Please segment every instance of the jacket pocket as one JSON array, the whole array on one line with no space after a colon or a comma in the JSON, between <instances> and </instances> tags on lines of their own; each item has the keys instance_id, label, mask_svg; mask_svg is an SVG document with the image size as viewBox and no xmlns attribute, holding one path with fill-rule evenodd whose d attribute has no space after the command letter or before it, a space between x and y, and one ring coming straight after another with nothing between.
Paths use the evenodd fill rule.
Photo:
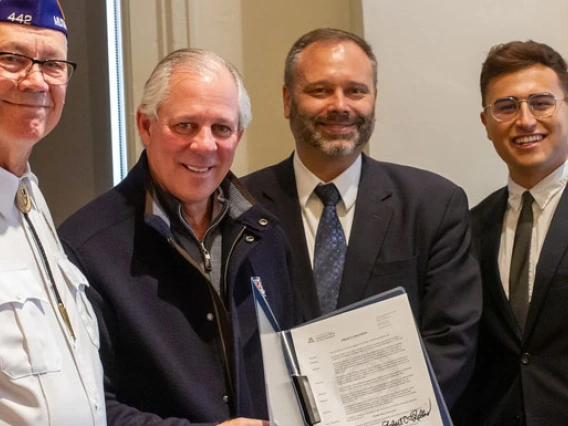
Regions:
<instances>
[{"instance_id":1,"label":"jacket pocket","mask_svg":"<svg viewBox=\"0 0 568 426\"><path fill-rule=\"evenodd\" d=\"M12 378L16 379L34 374L42 374L60 371L62 363L61 355L48 321L46 317L48 310L52 309L46 294L43 290L43 284L38 282L28 268L17 269L0 271L0 322L1 326L0 339L0 370Z\"/></svg>"},{"instance_id":2,"label":"jacket pocket","mask_svg":"<svg viewBox=\"0 0 568 426\"><path fill-rule=\"evenodd\" d=\"M96 316L92 307L86 296L85 290L89 285L86 278L75 265L66 258L62 258L58 260L59 268L68 285L73 291L78 312L82 323L86 330L92 344L98 349L100 346L99 331Z\"/></svg>"}]
</instances>

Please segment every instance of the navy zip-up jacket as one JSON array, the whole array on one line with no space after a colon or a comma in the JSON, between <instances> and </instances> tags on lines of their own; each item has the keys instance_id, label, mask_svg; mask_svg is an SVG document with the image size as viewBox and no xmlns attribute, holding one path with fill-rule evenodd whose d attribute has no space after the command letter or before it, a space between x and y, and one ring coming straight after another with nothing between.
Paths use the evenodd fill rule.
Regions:
<instances>
[{"instance_id":1,"label":"navy zip-up jacket","mask_svg":"<svg viewBox=\"0 0 568 426\"><path fill-rule=\"evenodd\" d=\"M294 312L295 304L291 278L291 257L284 234L273 216L253 201L231 174L221 184L225 193L236 195L239 203L247 200L251 206L236 218L228 214L222 222L222 292L217 293L203 273L190 262L180 246L174 243L167 223L158 215L152 215L152 199L148 194L150 178L146 156L144 152L138 163L121 183L71 216L59 229L61 239L71 260L83 271L90 284L88 294L98 318L101 336L101 356L105 372L105 390L109 426L176 425L213 425L233 417L268 418L265 395L262 357L251 287L251 277L260 277L268 299L282 328L293 326L300 314Z\"/></svg>"}]
</instances>

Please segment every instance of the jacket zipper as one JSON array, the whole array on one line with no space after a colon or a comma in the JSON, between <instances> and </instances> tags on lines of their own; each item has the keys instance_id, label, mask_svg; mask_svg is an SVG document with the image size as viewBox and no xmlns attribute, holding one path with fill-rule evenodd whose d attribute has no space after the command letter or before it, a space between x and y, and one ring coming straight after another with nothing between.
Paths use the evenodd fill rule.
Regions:
<instances>
[{"instance_id":1,"label":"jacket zipper","mask_svg":"<svg viewBox=\"0 0 568 426\"><path fill-rule=\"evenodd\" d=\"M233 241L225 262L223 275L222 292L226 300L229 300L228 295L229 297L228 290L227 279L229 266L230 262L229 262L231 258L237 243L240 240L246 229L246 226L243 226Z\"/></svg>"},{"instance_id":2,"label":"jacket zipper","mask_svg":"<svg viewBox=\"0 0 568 426\"><path fill-rule=\"evenodd\" d=\"M200 241L200 249L204 264L205 269L208 273L209 272L213 269L212 268L211 256L209 252L202 241Z\"/></svg>"},{"instance_id":3,"label":"jacket zipper","mask_svg":"<svg viewBox=\"0 0 568 426\"><path fill-rule=\"evenodd\" d=\"M234 387L225 339L220 320L220 315L215 302L213 302L213 308L215 312L215 318L218 331L220 336L221 345L223 353L223 362L226 376L231 394L230 406L233 407L232 411L234 411L234 404L233 398L236 391ZM229 321L229 326L231 326L229 311L225 305L224 300L217 293L210 282L210 277L204 273L197 263L185 251L173 238L168 237L168 241L184 259L197 268L207 281L210 294L212 298L218 298L226 316ZM223 282L223 294L228 297L227 275L228 271L228 266L233 253L236 246L246 229L244 225L233 241L226 260L225 264ZM210 254L201 241L200 243L200 250L203 257L205 269L209 272L212 268Z\"/></svg>"},{"instance_id":4,"label":"jacket zipper","mask_svg":"<svg viewBox=\"0 0 568 426\"><path fill-rule=\"evenodd\" d=\"M187 225L187 228L190 233L198 243L198 245L201 255L204 267L207 272L212 272L212 265L210 252L209 252L204 243L208 235L212 229L218 225L225 216L228 209L225 207L221 213L217 218L208 228L205 232L202 239L197 238L193 230L187 223L184 218L180 212L180 219L183 224Z\"/></svg>"}]
</instances>

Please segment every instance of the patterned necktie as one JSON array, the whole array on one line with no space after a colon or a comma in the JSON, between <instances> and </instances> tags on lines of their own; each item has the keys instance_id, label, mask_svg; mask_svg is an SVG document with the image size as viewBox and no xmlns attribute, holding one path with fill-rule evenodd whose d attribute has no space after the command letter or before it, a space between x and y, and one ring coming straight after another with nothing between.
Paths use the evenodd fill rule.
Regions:
<instances>
[{"instance_id":1,"label":"patterned necktie","mask_svg":"<svg viewBox=\"0 0 568 426\"><path fill-rule=\"evenodd\" d=\"M529 303L528 292L529 270L529 259L531 243L533 223L533 215L532 206L534 199L529 191L524 191L522 199L522 207L515 233L513 249L511 261L509 291L509 298L511 306L521 330L523 332L527 315Z\"/></svg>"},{"instance_id":2,"label":"patterned necktie","mask_svg":"<svg viewBox=\"0 0 568 426\"><path fill-rule=\"evenodd\" d=\"M337 214L336 205L340 199L340 194L334 184L317 185L314 192L325 205L319 223L316 236L314 255L314 275L321 311L325 314L335 310L342 276L346 251L346 242L344 232Z\"/></svg>"}]
</instances>

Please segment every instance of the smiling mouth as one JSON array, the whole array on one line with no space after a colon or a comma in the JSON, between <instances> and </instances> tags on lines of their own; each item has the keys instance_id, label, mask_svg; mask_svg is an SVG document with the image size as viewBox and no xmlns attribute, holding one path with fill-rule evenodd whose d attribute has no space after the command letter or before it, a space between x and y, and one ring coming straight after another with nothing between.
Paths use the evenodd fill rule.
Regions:
<instances>
[{"instance_id":1,"label":"smiling mouth","mask_svg":"<svg viewBox=\"0 0 568 426\"><path fill-rule=\"evenodd\" d=\"M537 142L539 142L544 139L544 135L539 134L537 135L522 136L520 137L514 138L513 142L518 145L522 145L529 144Z\"/></svg>"},{"instance_id":2,"label":"smiling mouth","mask_svg":"<svg viewBox=\"0 0 568 426\"><path fill-rule=\"evenodd\" d=\"M331 133L335 133L344 134L352 133L357 123L327 123L323 122L325 123L319 123L325 130Z\"/></svg>"},{"instance_id":3,"label":"smiling mouth","mask_svg":"<svg viewBox=\"0 0 568 426\"><path fill-rule=\"evenodd\" d=\"M204 173L210 170L210 167L196 167L188 165L185 165L185 167L189 170L193 172L200 173Z\"/></svg>"},{"instance_id":4,"label":"smiling mouth","mask_svg":"<svg viewBox=\"0 0 568 426\"><path fill-rule=\"evenodd\" d=\"M5 103L16 106L20 107L33 108L48 108L52 106L50 105L36 104L20 103L16 102L4 101Z\"/></svg>"}]
</instances>

